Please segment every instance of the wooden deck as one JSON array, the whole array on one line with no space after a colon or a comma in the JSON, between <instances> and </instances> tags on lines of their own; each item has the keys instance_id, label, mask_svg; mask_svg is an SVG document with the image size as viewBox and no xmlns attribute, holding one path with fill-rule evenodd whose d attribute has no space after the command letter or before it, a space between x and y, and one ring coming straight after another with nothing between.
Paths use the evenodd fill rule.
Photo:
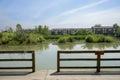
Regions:
<instances>
[{"instance_id":1,"label":"wooden deck","mask_svg":"<svg viewBox=\"0 0 120 80\"><path fill-rule=\"evenodd\" d=\"M8 72L6 73L0 72L0 80L120 80L120 72L102 72L98 73L92 72L75 72L77 71L73 72L62 72L56 73L56 70L39 70L41 71L37 71L33 73L14 73L12 72L8 73Z\"/></svg>"}]
</instances>

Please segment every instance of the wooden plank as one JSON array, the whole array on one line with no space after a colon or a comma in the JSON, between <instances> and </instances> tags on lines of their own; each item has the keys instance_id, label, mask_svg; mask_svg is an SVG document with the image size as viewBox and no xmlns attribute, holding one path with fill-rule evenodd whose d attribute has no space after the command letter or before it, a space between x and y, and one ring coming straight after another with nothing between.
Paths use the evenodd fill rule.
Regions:
<instances>
[{"instance_id":1,"label":"wooden plank","mask_svg":"<svg viewBox=\"0 0 120 80\"><path fill-rule=\"evenodd\" d=\"M82 59L78 58L63 58L59 60L62 61L96 61L98 59L92 58L86 58Z\"/></svg>"},{"instance_id":2,"label":"wooden plank","mask_svg":"<svg viewBox=\"0 0 120 80\"><path fill-rule=\"evenodd\" d=\"M32 67L0 67L0 69L32 69Z\"/></svg>"},{"instance_id":3,"label":"wooden plank","mask_svg":"<svg viewBox=\"0 0 120 80\"><path fill-rule=\"evenodd\" d=\"M76 53L94 53L96 51L59 51L57 52L64 54L62 53L67 54L73 53L71 54Z\"/></svg>"},{"instance_id":4,"label":"wooden plank","mask_svg":"<svg viewBox=\"0 0 120 80\"><path fill-rule=\"evenodd\" d=\"M59 68L64 69L80 69L84 68L82 69L86 68L84 69L89 68L87 69L92 68L96 68L96 66L82 66L84 67L78 66L64 66L63 68L63 66Z\"/></svg>"},{"instance_id":5,"label":"wooden plank","mask_svg":"<svg viewBox=\"0 0 120 80\"><path fill-rule=\"evenodd\" d=\"M31 53L35 51L0 51L0 54L4 54L3 53L5 54L12 53Z\"/></svg>"},{"instance_id":6,"label":"wooden plank","mask_svg":"<svg viewBox=\"0 0 120 80\"><path fill-rule=\"evenodd\" d=\"M105 58L101 59L101 61L116 61L120 60L120 58Z\"/></svg>"},{"instance_id":7,"label":"wooden plank","mask_svg":"<svg viewBox=\"0 0 120 80\"><path fill-rule=\"evenodd\" d=\"M120 66L102 66L99 68L120 68Z\"/></svg>"},{"instance_id":8,"label":"wooden plank","mask_svg":"<svg viewBox=\"0 0 120 80\"><path fill-rule=\"evenodd\" d=\"M32 59L0 59L0 61L32 61Z\"/></svg>"},{"instance_id":9,"label":"wooden plank","mask_svg":"<svg viewBox=\"0 0 120 80\"><path fill-rule=\"evenodd\" d=\"M63 54L64 52L64 54L77 53L95 53L95 50L89 50L87 51L83 50L81 51L58 51L58 52ZM120 50L104 50L104 53L120 53Z\"/></svg>"},{"instance_id":10,"label":"wooden plank","mask_svg":"<svg viewBox=\"0 0 120 80\"><path fill-rule=\"evenodd\" d=\"M120 50L104 50L105 53L120 53Z\"/></svg>"}]
</instances>

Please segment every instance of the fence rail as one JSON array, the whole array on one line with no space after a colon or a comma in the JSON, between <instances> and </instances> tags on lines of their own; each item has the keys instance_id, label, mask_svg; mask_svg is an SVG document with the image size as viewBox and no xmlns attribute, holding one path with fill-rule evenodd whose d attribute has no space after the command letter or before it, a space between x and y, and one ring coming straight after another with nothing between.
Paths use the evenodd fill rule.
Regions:
<instances>
[{"instance_id":1,"label":"fence rail","mask_svg":"<svg viewBox=\"0 0 120 80\"><path fill-rule=\"evenodd\" d=\"M100 72L100 69L103 68L120 68L120 66L115 66L117 65L113 66L101 66L101 61L120 61L120 58L101 58L101 55L103 55L107 53L120 53L120 50L106 50L102 51L58 51L57 54L57 72L60 72L60 69L96 69L96 72ZM96 61L96 66L81 66L83 67L79 66L60 66L60 61ZM95 54L96 56L96 58L60 58L60 54L82 54L82 53L86 54L87 52L88 56L90 54Z\"/></svg>"},{"instance_id":2,"label":"fence rail","mask_svg":"<svg viewBox=\"0 0 120 80\"><path fill-rule=\"evenodd\" d=\"M15 61L31 61L32 62L32 66L22 67L0 67L0 69L32 69L32 72L35 72L35 52L33 51L0 51L0 54L22 54L20 53L31 54L32 55L31 59L5 59L7 58L3 59L0 59L0 63L1 62L13 61L11 62Z\"/></svg>"}]
</instances>

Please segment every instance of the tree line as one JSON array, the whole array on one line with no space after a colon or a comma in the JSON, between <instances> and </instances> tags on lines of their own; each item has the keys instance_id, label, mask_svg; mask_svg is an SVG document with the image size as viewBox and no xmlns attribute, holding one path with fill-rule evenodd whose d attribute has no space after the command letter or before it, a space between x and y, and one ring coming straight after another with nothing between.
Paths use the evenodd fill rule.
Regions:
<instances>
[{"instance_id":1,"label":"tree line","mask_svg":"<svg viewBox=\"0 0 120 80\"><path fill-rule=\"evenodd\" d=\"M92 32L85 30L80 30L71 35L67 34L61 35L51 35L50 31L48 26L44 25L45 26L41 25L35 26L35 27L32 32L30 29L23 29L21 25L22 24L17 24L16 27L15 31L12 27L10 27L6 30L8 31L4 31L0 32L0 45L5 44L17 45L22 44L33 44L45 42L46 40L51 39L57 41L59 43L72 42L76 40L85 40L87 42L110 42L114 41L113 38L114 37L108 36L107 37L104 35L97 35ZM120 37L120 26L117 24L113 24L113 28L115 28L115 33L116 31L115 35L116 37ZM95 24L97 25L94 25L94 27L103 27L99 24ZM99 36L99 40L98 38Z\"/></svg>"}]
</instances>

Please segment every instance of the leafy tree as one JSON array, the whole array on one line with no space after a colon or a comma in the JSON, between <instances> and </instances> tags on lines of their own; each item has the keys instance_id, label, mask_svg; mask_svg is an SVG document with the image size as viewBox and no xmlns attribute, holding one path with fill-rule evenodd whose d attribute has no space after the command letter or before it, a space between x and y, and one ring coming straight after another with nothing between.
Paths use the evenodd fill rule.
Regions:
<instances>
[{"instance_id":1,"label":"leafy tree","mask_svg":"<svg viewBox=\"0 0 120 80\"><path fill-rule=\"evenodd\" d=\"M120 37L120 26L116 31L116 36L119 37Z\"/></svg>"},{"instance_id":2,"label":"leafy tree","mask_svg":"<svg viewBox=\"0 0 120 80\"><path fill-rule=\"evenodd\" d=\"M119 26L116 22L114 25L113 23L113 28L117 29L116 30L120 27Z\"/></svg>"},{"instance_id":3,"label":"leafy tree","mask_svg":"<svg viewBox=\"0 0 120 80\"><path fill-rule=\"evenodd\" d=\"M27 38L27 36L23 31L22 26L19 24L17 24L16 27L15 39L21 43Z\"/></svg>"},{"instance_id":4,"label":"leafy tree","mask_svg":"<svg viewBox=\"0 0 120 80\"><path fill-rule=\"evenodd\" d=\"M14 33L10 33L4 32L2 34L2 39L1 37L2 44L6 44L14 38Z\"/></svg>"},{"instance_id":5,"label":"leafy tree","mask_svg":"<svg viewBox=\"0 0 120 80\"><path fill-rule=\"evenodd\" d=\"M36 26L35 31L37 33L44 35L49 35L50 33L49 28L45 25L46 26L38 25L40 26Z\"/></svg>"},{"instance_id":6,"label":"leafy tree","mask_svg":"<svg viewBox=\"0 0 120 80\"><path fill-rule=\"evenodd\" d=\"M101 24L96 24L92 27L101 27Z\"/></svg>"},{"instance_id":7,"label":"leafy tree","mask_svg":"<svg viewBox=\"0 0 120 80\"><path fill-rule=\"evenodd\" d=\"M115 28L116 36L120 36L120 27L116 22L114 25L113 23L113 28Z\"/></svg>"},{"instance_id":8,"label":"leafy tree","mask_svg":"<svg viewBox=\"0 0 120 80\"><path fill-rule=\"evenodd\" d=\"M22 28L21 24L17 24L16 27L16 32L22 32Z\"/></svg>"},{"instance_id":9,"label":"leafy tree","mask_svg":"<svg viewBox=\"0 0 120 80\"><path fill-rule=\"evenodd\" d=\"M42 34L45 35L49 35L50 33L50 32L47 26L45 25L43 29L43 30Z\"/></svg>"},{"instance_id":10,"label":"leafy tree","mask_svg":"<svg viewBox=\"0 0 120 80\"><path fill-rule=\"evenodd\" d=\"M12 32L13 34L14 31L12 27L9 27L8 32Z\"/></svg>"}]
</instances>

